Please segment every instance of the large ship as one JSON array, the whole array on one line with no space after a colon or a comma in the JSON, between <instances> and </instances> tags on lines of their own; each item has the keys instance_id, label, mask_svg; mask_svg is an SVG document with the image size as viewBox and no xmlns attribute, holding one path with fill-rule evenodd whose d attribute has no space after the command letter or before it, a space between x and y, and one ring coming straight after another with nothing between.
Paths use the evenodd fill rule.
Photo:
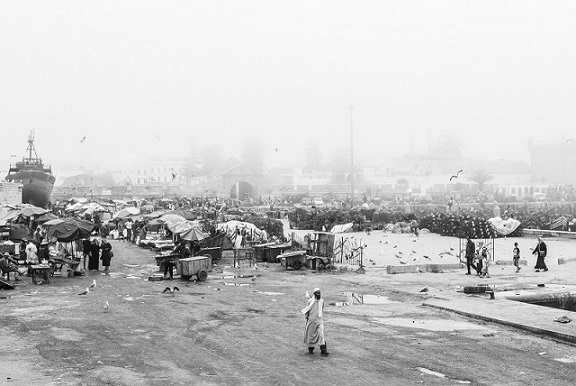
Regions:
<instances>
[{"instance_id":1,"label":"large ship","mask_svg":"<svg viewBox=\"0 0 576 386\"><path fill-rule=\"evenodd\" d=\"M22 161L11 164L6 180L22 183L22 203L29 204L44 208L48 207L55 179L52 173L51 166L43 164L42 159L38 157L34 145L34 132L32 131L28 139L27 155L22 158Z\"/></svg>"}]
</instances>

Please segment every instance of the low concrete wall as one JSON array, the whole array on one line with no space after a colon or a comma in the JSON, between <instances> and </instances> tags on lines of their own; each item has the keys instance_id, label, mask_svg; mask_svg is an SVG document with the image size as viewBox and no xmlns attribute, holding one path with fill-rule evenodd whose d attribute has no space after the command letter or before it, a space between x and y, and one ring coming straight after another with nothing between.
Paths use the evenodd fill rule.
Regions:
<instances>
[{"instance_id":1,"label":"low concrete wall","mask_svg":"<svg viewBox=\"0 0 576 386\"><path fill-rule=\"evenodd\" d=\"M410 273L427 272L438 273L448 271L457 270L465 268L465 264L456 263L452 264L433 264L411 265L405 265L395 266L391 265L387 266L387 274L393 274Z\"/></svg>"},{"instance_id":2,"label":"low concrete wall","mask_svg":"<svg viewBox=\"0 0 576 386\"><path fill-rule=\"evenodd\" d=\"M499 260L495 261L495 264L498 265L512 266L513 265L513 261L511 260ZM523 259L520 259L519 261L519 265L527 265L527 260Z\"/></svg>"}]
</instances>

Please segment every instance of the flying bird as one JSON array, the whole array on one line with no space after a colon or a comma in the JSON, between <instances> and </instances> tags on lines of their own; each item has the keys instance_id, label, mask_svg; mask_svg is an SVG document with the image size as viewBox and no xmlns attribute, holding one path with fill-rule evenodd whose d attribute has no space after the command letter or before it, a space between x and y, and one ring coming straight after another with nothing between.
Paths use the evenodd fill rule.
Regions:
<instances>
[{"instance_id":1,"label":"flying bird","mask_svg":"<svg viewBox=\"0 0 576 386\"><path fill-rule=\"evenodd\" d=\"M104 312L109 312L110 310L110 306L108 301L106 301L104 308Z\"/></svg>"},{"instance_id":2,"label":"flying bird","mask_svg":"<svg viewBox=\"0 0 576 386\"><path fill-rule=\"evenodd\" d=\"M83 143L85 142L86 136L82 136L84 137L78 142Z\"/></svg>"},{"instance_id":3,"label":"flying bird","mask_svg":"<svg viewBox=\"0 0 576 386\"><path fill-rule=\"evenodd\" d=\"M567 141L567 143L570 142L574 143L576 142L572 139L567 139L566 143Z\"/></svg>"},{"instance_id":4,"label":"flying bird","mask_svg":"<svg viewBox=\"0 0 576 386\"><path fill-rule=\"evenodd\" d=\"M88 287L86 287L86 289L80 293L78 294L81 295L87 295L90 291Z\"/></svg>"},{"instance_id":5,"label":"flying bird","mask_svg":"<svg viewBox=\"0 0 576 386\"><path fill-rule=\"evenodd\" d=\"M278 152L280 150L277 148L275 148L275 151Z\"/></svg>"},{"instance_id":6,"label":"flying bird","mask_svg":"<svg viewBox=\"0 0 576 386\"><path fill-rule=\"evenodd\" d=\"M397 244L393 246L393 248L397 248L398 245Z\"/></svg>"},{"instance_id":7,"label":"flying bird","mask_svg":"<svg viewBox=\"0 0 576 386\"><path fill-rule=\"evenodd\" d=\"M464 171L463 170L459 170L456 174L457 175L453 175L450 177L450 181L452 181L452 179L457 178L458 178L460 173Z\"/></svg>"},{"instance_id":8,"label":"flying bird","mask_svg":"<svg viewBox=\"0 0 576 386\"><path fill-rule=\"evenodd\" d=\"M308 298L310 298L311 297L308 291L306 291L305 297Z\"/></svg>"},{"instance_id":9,"label":"flying bird","mask_svg":"<svg viewBox=\"0 0 576 386\"><path fill-rule=\"evenodd\" d=\"M90 289L92 289L96 287L96 280L94 279L92 283L87 287Z\"/></svg>"},{"instance_id":10,"label":"flying bird","mask_svg":"<svg viewBox=\"0 0 576 386\"><path fill-rule=\"evenodd\" d=\"M17 156L13 154L12 153L11 157L16 158Z\"/></svg>"},{"instance_id":11,"label":"flying bird","mask_svg":"<svg viewBox=\"0 0 576 386\"><path fill-rule=\"evenodd\" d=\"M175 286L173 288L167 287L166 287L162 293L170 292L174 297L175 291L179 291L179 288Z\"/></svg>"},{"instance_id":12,"label":"flying bird","mask_svg":"<svg viewBox=\"0 0 576 386\"><path fill-rule=\"evenodd\" d=\"M424 258L429 259L429 256L425 255L423 255Z\"/></svg>"},{"instance_id":13,"label":"flying bird","mask_svg":"<svg viewBox=\"0 0 576 386\"><path fill-rule=\"evenodd\" d=\"M176 179L177 173L172 173L172 179Z\"/></svg>"}]
</instances>

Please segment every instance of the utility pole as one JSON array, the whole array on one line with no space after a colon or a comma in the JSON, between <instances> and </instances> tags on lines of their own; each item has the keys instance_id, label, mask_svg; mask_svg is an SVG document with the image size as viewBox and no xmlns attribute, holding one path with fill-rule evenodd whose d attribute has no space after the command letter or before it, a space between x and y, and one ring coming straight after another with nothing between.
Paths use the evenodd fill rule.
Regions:
<instances>
[{"instance_id":1,"label":"utility pole","mask_svg":"<svg viewBox=\"0 0 576 386\"><path fill-rule=\"evenodd\" d=\"M353 138L354 140L353 133L353 111L354 107L350 105L350 171L351 193L351 207L353 207L354 199L354 187L355 189L354 182L355 178L354 169L354 153Z\"/></svg>"}]
</instances>

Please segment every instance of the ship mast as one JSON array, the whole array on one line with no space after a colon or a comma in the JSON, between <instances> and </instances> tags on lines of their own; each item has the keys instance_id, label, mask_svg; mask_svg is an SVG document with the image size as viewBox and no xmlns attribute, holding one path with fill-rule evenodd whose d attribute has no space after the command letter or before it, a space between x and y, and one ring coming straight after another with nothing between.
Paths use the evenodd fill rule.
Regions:
<instances>
[{"instance_id":1,"label":"ship mast","mask_svg":"<svg viewBox=\"0 0 576 386\"><path fill-rule=\"evenodd\" d=\"M29 154L29 160L37 160L38 158L34 145L34 130L32 130L29 136L28 141L28 145L27 150ZM34 157L31 155L34 154Z\"/></svg>"}]
</instances>

